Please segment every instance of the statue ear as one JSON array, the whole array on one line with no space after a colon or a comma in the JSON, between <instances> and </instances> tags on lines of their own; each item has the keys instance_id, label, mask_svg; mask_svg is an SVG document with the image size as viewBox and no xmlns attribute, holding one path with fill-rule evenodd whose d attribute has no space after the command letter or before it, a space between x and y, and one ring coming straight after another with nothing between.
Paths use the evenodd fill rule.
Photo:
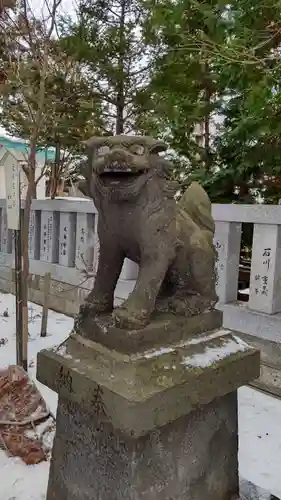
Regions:
<instances>
[{"instance_id":1,"label":"statue ear","mask_svg":"<svg viewBox=\"0 0 281 500\"><path fill-rule=\"evenodd\" d=\"M150 154L158 154L167 150L167 145L164 143L160 141L153 146L152 146L150 150Z\"/></svg>"}]
</instances>

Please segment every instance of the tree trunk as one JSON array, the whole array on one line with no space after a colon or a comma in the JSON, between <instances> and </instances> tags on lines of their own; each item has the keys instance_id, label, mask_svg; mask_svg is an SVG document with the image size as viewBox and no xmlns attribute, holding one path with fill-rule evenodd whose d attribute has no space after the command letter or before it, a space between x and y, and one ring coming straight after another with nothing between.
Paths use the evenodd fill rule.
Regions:
<instances>
[{"instance_id":1,"label":"tree trunk","mask_svg":"<svg viewBox=\"0 0 281 500\"><path fill-rule=\"evenodd\" d=\"M51 168L50 183L50 195L51 199L54 199L57 195L59 180L59 174L60 168L59 170L60 164L60 144L58 143L56 144L55 157L55 161Z\"/></svg>"},{"instance_id":2,"label":"tree trunk","mask_svg":"<svg viewBox=\"0 0 281 500\"><path fill-rule=\"evenodd\" d=\"M28 248L29 224L32 200L37 198L36 197L35 169L36 165L36 144L30 144L30 150L28 170L28 183L22 221L22 231L21 235L22 249L22 286L21 293L23 316L23 326L22 324L23 332L23 358L27 363L28 324L28 294L29 272L29 259ZM27 365L23 367L27 370Z\"/></svg>"},{"instance_id":3,"label":"tree trunk","mask_svg":"<svg viewBox=\"0 0 281 500\"><path fill-rule=\"evenodd\" d=\"M246 200L249 198L250 194L250 190L249 186L247 182L241 181L240 185L239 186L239 199L248 201Z\"/></svg>"},{"instance_id":4,"label":"tree trunk","mask_svg":"<svg viewBox=\"0 0 281 500\"><path fill-rule=\"evenodd\" d=\"M27 291L27 282L29 274L29 268L28 245L29 223L32 201L34 198L34 188L36 191L36 186L29 183L27 189L26 197L24 207L22 227L22 246L23 268L23 279L24 285ZM27 292L24 299L27 304Z\"/></svg>"},{"instance_id":5,"label":"tree trunk","mask_svg":"<svg viewBox=\"0 0 281 500\"><path fill-rule=\"evenodd\" d=\"M119 52L118 75L117 87L116 108L116 134L118 135L124 133L124 110L125 106L124 85L124 67L125 45L125 36L124 31L125 27L126 1L128 0L123 0L121 4L120 23L119 30L120 28Z\"/></svg>"},{"instance_id":6,"label":"tree trunk","mask_svg":"<svg viewBox=\"0 0 281 500\"><path fill-rule=\"evenodd\" d=\"M205 63L203 68L204 74L203 72L205 82L204 99L205 110L204 121L204 148L205 166L205 170L209 173L212 163L212 159L210 139L210 106L212 94L212 85L209 64Z\"/></svg>"},{"instance_id":7,"label":"tree trunk","mask_svg":"<svg viewBox=\"0 0 281 500\"><path fill-rule=\"evenodd\" d=\"M205 168L207 172L210 171L212 160L210 145L210 116L209 112L206 112L204 119L204 139L205 161ZM205 100L206 106L209 107L211 95L208 89L206 89Z\"/></svg>"}]
</instances>

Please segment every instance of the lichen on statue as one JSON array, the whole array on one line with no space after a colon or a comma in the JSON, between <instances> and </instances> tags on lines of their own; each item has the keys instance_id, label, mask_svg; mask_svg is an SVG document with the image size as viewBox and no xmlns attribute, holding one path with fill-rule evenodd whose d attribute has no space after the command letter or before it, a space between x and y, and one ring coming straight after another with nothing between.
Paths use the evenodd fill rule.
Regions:
<instances>
[{"instance_id":1,"label":"lichen on statue","mask_svg":"<svg viewBox=\"0 0 281 500\"><path fill-rule=\"evenodd\" d=\"M117 327L129 329L139 329L145 327L151 320L155 311L167 312L189 316L196 315L213 308L217 300L215 289L215 272L216 252L213 246L214 223L211 213L211 203L206 192L198 183L192 183L187 189L178 203L174 200L178 185L169 179L174 165L158 154L166 150L166 144L147 136L114 136L112 137L95 137L87 141L88 159L81 172L85 179L79 183L79 189L87 196L92 198L99 214L98 229L100 252L97 272L93 288L80 309L80 315L90 315L94 317L111 312ZM138 277L133 291L120 307L113 308L114 292L125 258L131 259L139 265Z\"/></svg>"}]
</instances>

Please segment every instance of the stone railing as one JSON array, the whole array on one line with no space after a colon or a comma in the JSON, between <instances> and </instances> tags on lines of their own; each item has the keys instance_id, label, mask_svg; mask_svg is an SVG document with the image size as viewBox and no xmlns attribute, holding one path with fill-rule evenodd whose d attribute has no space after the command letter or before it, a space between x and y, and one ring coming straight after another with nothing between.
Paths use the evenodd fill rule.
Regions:
<instances>
[{"instance_id":1,"label":"stone railing","mask_svg":"<svg viewBox=\"0 0 281 500\"><path fill-rule=\"evenodd\" d=\"M246 334L252 334L270 341L281 342L281 207L269 205L223 205L213 204L213 215L216 222L216 232L214 241L218 252L218 284L219 306L224 312L224 323L226 327L241 331ZM99 250L97 235L97 212L92 202L87 200L68 198L52 200L37 200L33 202L30 222L29 241L30 271L33 276L42 277L47 272L51 272L53 281L88 290L92 285L91 280L86 280L80 272L86 269L94 275L97 263ZM249 303L237 302L237 294L242 222L254 223L254 229L249 299ZM11 268L13 264L13 243L12 232L6 228L5 200L0 200L1 217L0 248L0 281L3 268ZM121 274L116 293L117 298L124 299L133 288L137 273L137 266L130 261L126 260Z\"/></svg>"},{"instance_id":2,"label":"stone railing","mask_svg":"<svg viewBox=\"0 0 281 500\"><path fill-rule=\"evenodd\" d=\"M224 323L226 327L241 331L247 334L255 335L263 339L281 343L281 211L281 207L273 205L215 205L213 207L213 215L216 222L216 230L214 242L218 252L218 284L219 306L224 310ZM248 303L238 302L237 297L239 262L241 239L241 229L242 223L254 223L249 296Z\"/></svg>"},{"instance_id":3,"label":"stone railing","mask_svg":"<svg viewBox=\"0 0 281 500\"><path fill-rule=\"evenodd\" d=\"M97 234L97 212L92 202L87 200L77 200L65 198L52 200L35 200L32 205L28 243L30 260L31 288L37 287L42 288L42 278L47 272L51 273L53 285L58 287L53 292L58 295L57 300L51 301L53 307L60 309L64 312L75 312L79 304L92 285L92 278L86 279L82 272L86 270L90 276L95 274L98 259L99 249ZM13 236L12 231L7 229L5 205L5 200L0 200L0 289L8 291L10 287L11 275L8 271L14 266L13 243ZM138 267L126 258L120 277L116 292L117 299L124 299L134 286ZM74 302L73 311L65 303L61 296ZM31 292L32 301L38 299Z\"/></svg>"},{"instance_id":4,"label":"stone railing","mask_svg":"<svg viewBox=\"0 0 281 500\"><path fill-rule=\"evenodd\" d=\"M256 383L281 396L281 228L281 207L264 205L221 205L213 204L213 215L216 222L216 230L214 242L218 252L218 289L219 300L218 307L224 312L224 327L237 331L262 350L262 383ZM42 303L44 299L44 274L50 271L52 278L49 299L49 307L67 314L75 314L81 302L93 284L93 278L85 277L81 271L87 270L91 275L95 274L98 259L99 249L97 234L97 212L91 200L71 199L41 200L33 201L28 244L29 248L30 268L29 297L31 301ZM13 251L13 241L12 232L7 229L5 207L5 200L0 200L0 291L14 291ZM242 222L254 224L252 259L250 278L249 301L245 303L237 300ZM133 288L139 267L126 259L116 290L116 304L126 298Z\"/></svg>"},{"instance_id":5,"label":"stone railing","mask_svg":"<svg viewBox=\"0 0 281 500\"><path fill-rule=\"evenodd\" d=\"M218 306L223 312L224 327L237 331L245 340L261 350L261 377L251 385L281 397L281 254L281 206L267 205L213 205L213 215L216 222L216 231L214 242L218 252L218 289L219 301ZM237 301L237 295L242 222L253 224L252 258L251 263L249 295L248 303Z\"/></svg>"}]
</instances>

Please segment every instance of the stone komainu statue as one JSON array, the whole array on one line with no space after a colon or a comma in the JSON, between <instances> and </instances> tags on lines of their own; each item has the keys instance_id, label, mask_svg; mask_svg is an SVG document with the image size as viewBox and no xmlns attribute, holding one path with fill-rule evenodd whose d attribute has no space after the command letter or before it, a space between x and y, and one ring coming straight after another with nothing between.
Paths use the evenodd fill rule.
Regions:
<instances>
[{"instance_id":1,"label":"stone komainu statue","mask_svg":"<svg viewBox=\"0 0 281 500\"><path fill-rule=\"evenodd\" d=\"M92 316L113 311L116 327L137 329L148 324L154 311L170 312L188 316L197 315L207 309L213 308L217 300L215 289L215 270L216 252L213 246L214 223L211 213L211 203L206 193L198 183L193 183L188 187L178 204L175 200L177 184L169 180L173 165L158 154L167 148L162 142L149 137L127 136L114 136L112 137L95 137L87 141L88 159L81 170L85 180L80 182L79 189L87 196L93 199L99 213L98 230L100 245L100 254L97 273L93 288L81 310ZM121 306L113 310L114 290L126 257L139 264L139 273L134 290Z\"/></svg>"}]
</instances>

